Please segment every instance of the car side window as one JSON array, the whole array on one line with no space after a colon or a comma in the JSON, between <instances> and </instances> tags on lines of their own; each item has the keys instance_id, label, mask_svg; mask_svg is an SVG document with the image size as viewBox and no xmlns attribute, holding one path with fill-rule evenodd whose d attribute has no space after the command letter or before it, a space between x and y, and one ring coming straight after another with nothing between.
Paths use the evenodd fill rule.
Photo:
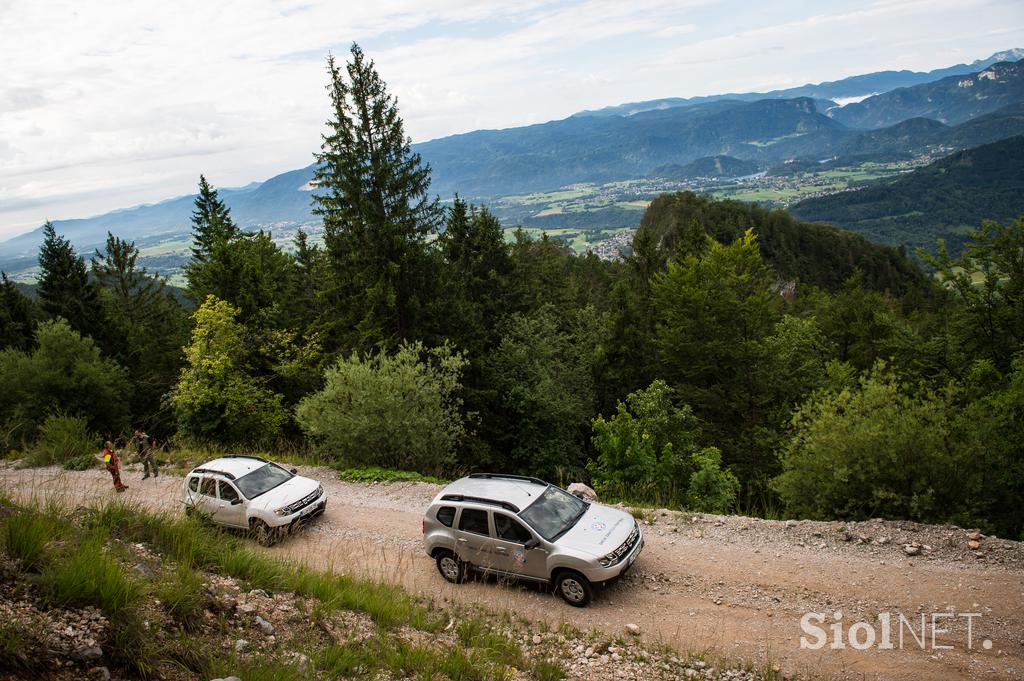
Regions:
<instances>
[{"instance_id":1,"label":"car side window","mask_svg":"<svg viewBox=\"0 0 1024 681\"><path fill-rule=\"evenodd\" d=\"M216 497L216 480L212 478L203 478L201 482L200 494L211 497Z\"/></svg>"},{"instance_id":2,"label":"car side window","mask_svg":"<svg viewBox=\"0 0 1024 681\"><path fill-rule=\"evenodd\" d=\"M188 486L189 490L193 492L197 492L199 484L199 476L194 476L189 479Z\"/></svg>"},{"instance_id":3,"label":"car side window","mask_svg":"<svg viewBox=\"0 0 1024 681\"><path fill-rule=\"evenodd\" d=\"M224 481L218 481L219 497L223 501L231 502L238 499L238 495L235 489L228 483Z\"/></svg>"},{"instance_id":4,"label":"car side window","mask_svg":"<svg viewBox=\"0 0 1024 681\"><path fill-rule=\"evenodd\" d=\"M461 513L459 524L459 529L464 531L482 535L489 536L488 512L483 510L464 508Z\"/></svg>"},{"instance_id":5,"label":"car side window","mask_svg":"<svg viewBox=\"0 0 1024 681\"><path fill-rule=\"evenodd\" d=\"M439 522L448 527L452 527L456 511L455 507L447 506L438 509L436 513L436 518Z\"/></svg>"},{"instance_id":6,"label":"car side window","mask_svg":"<svg viewBox=\"0 0 1024 681\"><path fill-rule=\"evenodd\" d=\"M513 542L524 544L533 538L530 532L517 521L507 515L496 513L494 515L494 523L497 536L503 540Z\"/></svg>"}]
</instances>

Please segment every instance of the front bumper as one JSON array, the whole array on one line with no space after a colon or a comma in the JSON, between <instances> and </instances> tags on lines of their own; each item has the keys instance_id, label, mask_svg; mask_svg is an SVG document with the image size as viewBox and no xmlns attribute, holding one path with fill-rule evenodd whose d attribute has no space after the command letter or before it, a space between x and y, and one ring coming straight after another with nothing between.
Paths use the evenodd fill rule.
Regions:
<instances>
[{"instance_id":1,"label":"front bumper","mask_svg":"<svg viewBox=\"0 0 1024 681\"><path fill-rule=\"evenodd\" d=\"M323 514L326 509L327 499L325 494L317 500L301 509L290 516L278 517L279 522L275 527L286 528L290 531L300 524Z\"/></svg>"},{"instance_id":2,"label":"front bumper","mask_svg":"<svg viewBox=\"0 0 1024 681\"><path fill-rule=\"evenodd\" d=\"M607 567L596 566L584 571L584 575L593 583L603 585L613 583L623 576L632 568L645 544L644 538L642 532L635 545L625 557L617 564Z\"/></svg>"}]
</instances>

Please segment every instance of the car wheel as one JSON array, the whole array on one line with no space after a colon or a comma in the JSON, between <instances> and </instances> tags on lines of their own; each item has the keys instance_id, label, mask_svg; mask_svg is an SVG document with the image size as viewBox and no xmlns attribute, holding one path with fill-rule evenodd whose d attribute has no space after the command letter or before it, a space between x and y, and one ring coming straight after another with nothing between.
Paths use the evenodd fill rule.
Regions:
<instances>
[{"instance_id":1,"label":"car wheel","mask_svg":"<svg viewBox=\"0 0 1024 681\"><path fill-rule=\"evenodd\" d=\"M576 607L585 607L591 602L593 595L593 590L589 581L579 573L570 571L559 573L555 583L556 592L570 605Z\"/></svg>"},{"instance_id":2,"label":"car wheel","mask_svg":"<svg viewBox=\"0 0 1024 681\"><path fill-rule=\"evenodd\" d=\"M195 510L193 506L185 504L185 514L187 517L191 517L195 515Z\"/></svg>"},{"instance_id":3,"label":"car wheel","mask_svg":"<svg viewBox=\"0 0 1024 681\"><path fill-rule=\"evenodd\" d=\"M451 551L442 551L437 554L435 561L439 572L447 581L453 583L462 583L465 579L465 565Z\"/></svg>"},{"instance_id":4,"label":"car wheel","mask_svg":"<svg viewBox=\"0 0 1024 681\"><path fill-rule=\"evenodd\" d=\"M254 539L262 546L272 546L278 541L279 535L278 531L269 527L265 522L259 519L254 519L250 521L250 528Z\"/></svg>"}]
</instances>

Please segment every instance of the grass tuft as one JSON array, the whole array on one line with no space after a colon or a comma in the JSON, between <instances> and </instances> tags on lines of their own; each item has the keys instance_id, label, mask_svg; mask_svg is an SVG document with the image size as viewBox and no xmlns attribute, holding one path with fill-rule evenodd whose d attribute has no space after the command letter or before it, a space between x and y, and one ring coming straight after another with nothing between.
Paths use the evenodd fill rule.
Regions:
<instances>
[{"instance_id":1,"label":"grass tuft","mask_svg":"<svg viewBox=\"0 0 1024 681\"><path fill-rule=\"evenodd\" d=\"M32 571L41 569L45 561L47 544L57 537L58 531L57 524L48 517L30 510L18 513L10 517L4 525L3 535L4 547L8 556L19 561L23 568Z\"/></svg>"},{"instance_id":2,"label":"grass tuft","mask_svg":"<svg viewBox=\"0 0 1024 681\"><path fill-rule=\"evenodd\" d=\"M103 549L102 535L95 535L88 538L72 553L46 565L41 574L39 582L42 592L51 604L64 607L96 606L110 618L114 618L139 604L144 593L142 585L127 576L121 564Z\"/></svg>"},{"instance_id":3,"label":"grass tuft","mask_svg":"<svg viewBox=\"0 0 1024 681\"><path fill-rule=\"evenodd\" d=\"M186 629L192 629L199 623L201 614L206 604L206 599L203 592L203 582L200 574L184 563L179 563L169 578L164 581L155 593L174 620Z\"/></svg>"}]
</instances>

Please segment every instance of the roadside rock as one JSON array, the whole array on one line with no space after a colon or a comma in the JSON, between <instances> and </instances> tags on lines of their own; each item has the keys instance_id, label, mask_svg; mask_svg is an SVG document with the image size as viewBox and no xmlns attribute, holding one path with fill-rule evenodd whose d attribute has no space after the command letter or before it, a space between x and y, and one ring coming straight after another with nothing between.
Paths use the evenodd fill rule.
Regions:
<instances>
[{"instance_id":1,"label":"roadside rock","mask_svg":"<svg viewBox=\"0 0 1024 681\"><path fill-rule=\"evenodd\" d=\"M590 487L582 483L572 483L567 488L568 492L588 502L598 502L598 497L595 491Z\"/></svg>"},{"instance_id":2,"label":"roadside rock","mask_svg":"<svg viewBox=\"0 0 1024 681\"><path fill-rule=\"evenodd\" d=\"M275 635L275 629L272 623L268 621L257 615L256 618L256 623L260 628L265 635L270 636Z\"/></svg>"},{"instance_id":3,"label":"roadside rock","mask_svg":"<svg viewBox=\"0 0 1024 681\"><path fill-rule=\"evenodd\" d=\"M634 636L639 636L641 632L639 625L632 623L627 623L624 628L626 632Z\"/></svg>"},{"instance_id":4,"label":"roadside rock","mask_svg":"<svg viewBox=\"0 0 1024 681\"><path fill-rule=\"evenodd\" d=\"M246 651L250 646L250 641L243 639L238 639L235 643L235 650L240 653Z\"/></svg>"},{"instance_id":5,"label":"roadside rock","mask_svg":"<svg viewBox=\"0 0 1024 681\"><path fill-rule=\"evenodd\" d=\"M914 544L908 544L903 546L903 550L906 555L911 556L915 556L920 555L921 551L921 546Z\"/></svg>"},{"instance_id":6,"label":"roadside rock","mask_svg":"<svg viewBox=\"0 0 1024 681\"><path fill-rule=\"evenodd\" d=\"M81 648L72 653L72 658L81 661L91 661L100 659L103 655L102 649L97 646L93 646L89 647Z\"/></svg>"}]
</instances>

